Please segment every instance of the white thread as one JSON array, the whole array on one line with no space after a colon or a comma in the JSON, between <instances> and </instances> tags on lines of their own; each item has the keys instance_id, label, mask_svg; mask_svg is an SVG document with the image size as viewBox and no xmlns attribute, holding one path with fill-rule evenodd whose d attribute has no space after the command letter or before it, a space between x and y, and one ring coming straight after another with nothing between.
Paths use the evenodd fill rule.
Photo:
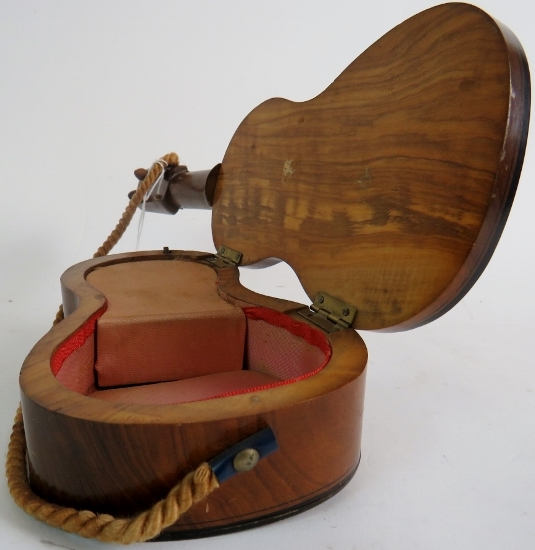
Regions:
<instances>
[{"instance_id":1,"label":"white thread","mask_svg":"<svg viewBox=\"0 0 535 550\"><path fill-rule=\"evenodd\" d=\"M160 194L161 185L164 179L165 170L169 164L164 160L160 159L152 164L156 164L160 165L162 169L161 172L153 184L143 197L141 208L141 212L138 224L138 228L136 244L135 251L138 252L143 227L146 208L146 203L155 188L157 187L157 194Z\"/></svg>"}]
</instances>

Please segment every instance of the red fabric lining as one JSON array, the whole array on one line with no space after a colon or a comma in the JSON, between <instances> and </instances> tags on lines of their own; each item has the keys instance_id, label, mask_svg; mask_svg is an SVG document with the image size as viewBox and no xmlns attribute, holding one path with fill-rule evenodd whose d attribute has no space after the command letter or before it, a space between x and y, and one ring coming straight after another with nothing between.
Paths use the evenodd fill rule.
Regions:
<instances>
[{"instance_id":1,"label":"red fabric lining","mask_svg":"<svg viewBox=\"0 0 535 550\"><path fill-rule=\"evenodd\" d=\"M243 310L247 318L253 321L262 321L285 330L297 337L301 338L311 345L317 347L324 355L324 361L315 369L302 375L272 383L241 390L226 392L206 399L214 399L255 392L295 383L315 375L324 368L331 358L332 352L328 339L320 330L316 329L305 323L293 319L287 315L271 309L259 307L244 307ZM51 359L51 369L54 375L58 374L65 360L76 350L82 346L95 331L97 321L107 309L107 304L88 319L77 331L59 345L53 353Z\"/></svg>"},{"instance_id":2,"label":"red fabric lining","mask_svg":"<svg viewBox=\"0 0 535 550\"><path fill-rule=\"evenodd\" d=\"M95 332L95 328L97 321L107 309L107 304L106 304L89 318L84 324L58 346L53 353L50 361L52 373L56 376L60 370L65 360L76 350L81 347L90 336Z\"/></svg>"}]
</instances>

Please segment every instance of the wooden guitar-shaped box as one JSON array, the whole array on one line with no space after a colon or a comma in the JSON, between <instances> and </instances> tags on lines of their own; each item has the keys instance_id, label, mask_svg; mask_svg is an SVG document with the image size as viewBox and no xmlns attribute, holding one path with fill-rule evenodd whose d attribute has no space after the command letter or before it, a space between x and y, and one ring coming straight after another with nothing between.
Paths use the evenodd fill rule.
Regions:
<instances>
[{"instance_id":1,"label":"wooden guitar-shaped box","mask_svg":"<svg viewBox=\"0 0 535 550\"><path fill-rule=\"evenodd\" d=\"M527 137L530 100L529 72L523 50L513 34L478 8L464 4L445 4L418 14L389 32L362 54L318 97L302 103L273 98L253 110L237 128L218 171L191 175L178 166L167 168L163 189L152 193L146 208L173 211L188 205L186 180L196 182L191 191L205 207L213 204L212 227L218 255L168 250L117 255L90 260L70 268L62 277L65 317L34 347L23 366L20 379L30 485L36 494L55 504L125 517L153 506L190 470L232 448L232 452L210 465L224 484L163 532L160 538L184 538L243 528L293 515L330 497L347 483L358 468L367 350L355 329L404 330L432 321L450 309L473 285L491 257L506 220L520 174ZM312 307L256 294L240 285L238 268L275 258L284 260L293 268L313 303Z\"/></svg>"}]
</instances>

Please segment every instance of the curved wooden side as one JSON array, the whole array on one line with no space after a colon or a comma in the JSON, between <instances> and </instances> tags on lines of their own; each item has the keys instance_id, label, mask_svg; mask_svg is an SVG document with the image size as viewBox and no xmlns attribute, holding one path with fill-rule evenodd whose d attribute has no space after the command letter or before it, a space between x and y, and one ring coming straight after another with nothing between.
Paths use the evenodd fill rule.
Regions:
<instances>
[{"instance_id":1,"label":"curved wooden side","mask_svg":"<svg viewBox=\"0 0 535 550\"><path fill-rule=\"evenodd\" d=\"M191 253L164 254L156 252L114 256L85 262L68 270L62 279L68 317L49 332L33 349L23 365L20 381L28 451L30 481L35 491L45 498L61 504L119 515L132 514L148 507L163 496L187 472L244 438L269 425L277 437L280 449L262 461L250 472L238 475L228 481L205 502L180 519L171 529L178 533L216 528L278 514L317 499L336 487L354 471L359 457L367 353L363 342L352 329L329 336L333 351L332 360L319 374L294 384L248 394L177 405L127 405L101 401L72 392L60 384L50 371L50 358L55 348L104 305L105 298L86 283L85 276L93 268L116 262L152 260L173 261L202 261L206 255ZM240 301L250 298L249 292L237 283L238 269L224 268L219 270L221 291ZM296 304L263 297L280 310L295 310Z\"/></svg>"}]
</instances>

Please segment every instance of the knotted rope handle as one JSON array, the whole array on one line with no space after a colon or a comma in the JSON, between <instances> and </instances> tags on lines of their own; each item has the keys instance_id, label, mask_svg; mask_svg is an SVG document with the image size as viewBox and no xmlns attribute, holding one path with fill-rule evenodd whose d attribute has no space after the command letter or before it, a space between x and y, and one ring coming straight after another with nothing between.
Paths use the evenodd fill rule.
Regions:
<instances>
[{"instance_id":1,"label":"knotted rope handle","mask_svg":"<svg viewBox=\"0 0 535 550\"><path fill-rule=\"evenodd\" d=\"M111 542L127 544L149 540L159 535L163 529L173 524L196 503L203 499L219 486L218 480L208 464L204 462L195 470L186 475L183 480L170 490L166 498L156 503L149 509L132 518L116 518L107 514L99 514L86 510L78 510L50 503L35 494L30 486L27 473L26 454L26 443L21 406L16 413L7 455L6 472L10 493L17 505L30 515L50 525L87 538L95 538L103 542ZM134 194L115 228L94 255L95 258L107 255L119 240L130 223L139 204L166 166L178 164L178 156L174 153L169 153L154 163ZM65 318L61 305L53 324L55 325Z\"/></svg>"}]
</instances>

